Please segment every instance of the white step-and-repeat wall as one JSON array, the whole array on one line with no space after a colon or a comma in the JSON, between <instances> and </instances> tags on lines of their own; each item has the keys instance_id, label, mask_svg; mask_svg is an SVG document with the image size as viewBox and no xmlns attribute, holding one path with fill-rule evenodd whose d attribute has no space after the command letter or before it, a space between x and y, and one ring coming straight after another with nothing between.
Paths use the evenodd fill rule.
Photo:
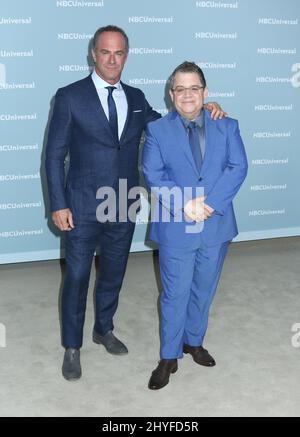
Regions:
<instances>
[{"instance_id":1,"label":"white step-and-repeat wall","mask_svg":"<svg viewBox=\"0 0 300 437\"><path fill-rule=\"evenodd\" d=\"M153 0L107 0L99 1L77 0L1 0L0 13L0 263L60 258L61 254L61 239L50 224L43 164L46 133L54 95L58 88L88 75L92 66L88 51L90 39L97 28L111 23L124 28L130 39L130 54L123 75L124 81L143 90L152 106L163 114L167 112L165 101L165 83L173 68L184 60L193 60L204 70L210 91L209 100L219 102L229 115L238 119L249 159L249 174L235 202L240 233L236 241L300 235L299 177L300 161L300 37L299 22L300 2L296 0L243 0L237 1ZM143 209L138 219L132 251L150 249L145 243L148 209L144 198Z\"/></svg>"}]
</instances>

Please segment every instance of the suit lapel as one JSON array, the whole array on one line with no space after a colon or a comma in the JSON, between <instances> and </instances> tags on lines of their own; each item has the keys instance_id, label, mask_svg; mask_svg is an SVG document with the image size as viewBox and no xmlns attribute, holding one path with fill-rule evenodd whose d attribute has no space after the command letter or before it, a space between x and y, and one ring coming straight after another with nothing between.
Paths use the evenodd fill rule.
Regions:
<instances>
[{"instance_id":1,"label":"suit lapel","mask_svg":"<svg viewBox=\"0 0 300 437\"><path fill-rule=\"evenodd\" d=\"M220 134L216 121L211 119L210 112L204 109L205 113L205 153L203 162L201 170L201 175L203 175L210 165L214 152L214 144L218 143L219 141L223 141L223 138L219 138Z\"/></svg>"},{"instance_id":2,"label":"suit lapel","mask_svg":"<svg viewBox=\"0 0 300 437\"><path fill-rule=\"evenodd\" d=\"M103 127L107 132L110 136L112 140L112 144L116 143L115 142L109 123L102 106L96 88L90 74L89 78L88 76L86 95L88 100L90 109L91 109L91 113L94 114L96 119L98 120L99 126Z\"/></svg>"},{"instance_id":3,"label":"suit lapel","mask_svg":"<svg viewBox=\"0 0 300 437\"><path fill-rule=\"evenodd\" d=\"M130 93L127 86L122 81L121 84L124 91L127 101L128 108L127 109L127 114L126 119L122 133L120 139L120 144L124 138L126 134L126 130L127 130L130 119L132 112L132 99L130 95Z\"/></svg>"}]
</instances>

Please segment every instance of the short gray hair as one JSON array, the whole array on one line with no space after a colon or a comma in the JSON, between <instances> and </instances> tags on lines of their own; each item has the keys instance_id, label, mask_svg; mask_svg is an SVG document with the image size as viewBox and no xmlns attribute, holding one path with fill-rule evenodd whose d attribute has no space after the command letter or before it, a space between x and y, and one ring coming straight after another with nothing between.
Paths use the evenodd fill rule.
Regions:
<instances>
[{"instance_id":1,"label":"short gray hair","mask_svg":"<svg viewBox=\"0 0 300 437\"><path fill-rule=\"evenodd\" d=\"M100 27L95 33L93 39L93 50L96 47L98 39L102 33L107 32L116 32L121 34L124 38L125 42L126 51L128 54L129 48L129 40L127 35L123 29L117 26L113 25L108 25L106 26Z\"/></svg>"}]
</instances>

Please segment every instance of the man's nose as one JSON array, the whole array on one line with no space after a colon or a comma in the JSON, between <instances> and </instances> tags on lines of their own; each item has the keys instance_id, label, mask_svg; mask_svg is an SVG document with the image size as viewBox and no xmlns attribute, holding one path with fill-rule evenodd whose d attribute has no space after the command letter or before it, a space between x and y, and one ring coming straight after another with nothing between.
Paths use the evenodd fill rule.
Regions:
<instances>
[{"instance_id":1,"label":"man's nose","mask_svg":"<svg viewBox=\"0 0 300 437\"><path fill-rule=\"evenodd\" d=\"M109 62L110 64L114 64L116 62L116 58L114 54L111 54L109 58Z\"/></svg>"},{"instance_id":2,"label":"man's nose","mask_svg":"<svg viewBox=\"0 0 300 437\"><path fill-rule=\"evenodd\" d=\"M188 96L193 94L191 89L189 88L185 88L183 92L184 97L185 96L188 95Z\"/></svg>"}]
</instances>

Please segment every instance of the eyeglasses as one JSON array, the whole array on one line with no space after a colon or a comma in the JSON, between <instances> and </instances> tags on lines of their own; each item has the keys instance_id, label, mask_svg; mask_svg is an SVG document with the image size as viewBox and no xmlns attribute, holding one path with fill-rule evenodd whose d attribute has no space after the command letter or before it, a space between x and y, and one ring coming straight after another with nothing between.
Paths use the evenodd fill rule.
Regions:
<instances>
[{"instance_id":1,"label":"eyeglasses","mask_svg":"<svg viewBox=\"0 0 300 437\"><path fill-rule=\"evenodd\" d=\"M188 91L193 94L198 94L203 88L204 90L204 86L195 86L187 87L177 86L176 88L172 89L172 92L176 93L179 96L184 95L185 91Z\"/></svg>"}]
</instances>

